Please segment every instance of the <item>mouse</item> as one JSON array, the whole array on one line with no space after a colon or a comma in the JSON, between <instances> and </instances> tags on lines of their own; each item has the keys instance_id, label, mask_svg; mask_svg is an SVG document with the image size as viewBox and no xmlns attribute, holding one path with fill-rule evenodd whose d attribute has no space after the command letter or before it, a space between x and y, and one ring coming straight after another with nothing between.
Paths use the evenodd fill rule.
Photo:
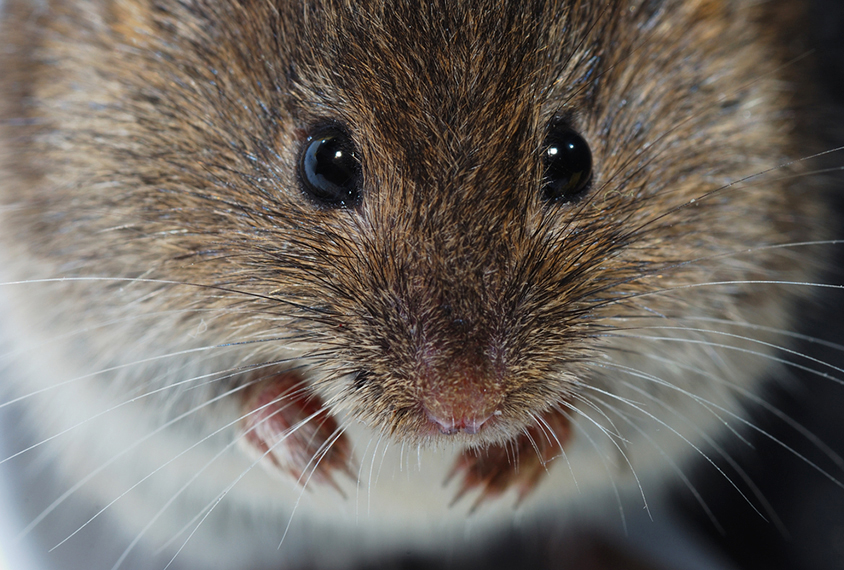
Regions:
<instances>
[{"instance_id":1,"label":"mouse","mask_svg":"<svg viewBox=\"0 0 844 570\"><path fill-rule=\"evenodd\" d=\"M50 483L33 491L16 539L37 542L56 567L75 544L88 568L356 568L408 552L447 556L516 528L550 525L575 504L586 510L596 497L631 497L642 508L668 484L689 485L687 464L702 463L766 518L764 499L742 491L719 465L731 457L722 444L765 434L745 410L765 404L764 379L800 366L836 382L840 368L804 359L792 348L802 312L819 293L835 235L829 183L813 161L835 151L813 136L809 51L801 41L801 3L728 0L328 1L4 0L0 68L0 312L2 316L2 409L15 416L3 462Z\"/></svg>"}]
</instances>

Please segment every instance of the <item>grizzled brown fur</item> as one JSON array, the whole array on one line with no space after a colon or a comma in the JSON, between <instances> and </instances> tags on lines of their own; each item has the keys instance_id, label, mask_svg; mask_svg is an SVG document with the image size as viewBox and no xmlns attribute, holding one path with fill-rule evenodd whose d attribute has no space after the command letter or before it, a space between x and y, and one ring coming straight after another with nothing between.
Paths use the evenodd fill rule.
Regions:
<instances>
[{"instance_id":1,"label":"grizzled brown fur","mask_svg":"<svg viewBox=\"0 0 844 570\"><path fill-rule=\"evenodd\" d=\"M8 205L0 236L14 256L10 274L16 279L81 278L63 283L47 326L59 332L120 321L107 335L84 335L67 359L104 370L151 356L218 346L213 356L176 355L165 363L125 366L102 381L117 395L179 383L179 365L197 375L231 370L223 379L190 389L162 390L159 423L228 391L293 367L303 369L313 396L346 426L360 421L371 434L403 446L460 446L465 489L485 473L496 480L495 495L508 487L482 458L486 449L514 484L525 479L506 450L536 448L541 470L556 455L546 448L579 436L568 425L583 415L604 426L621 450L639 433L605 420L628 402L659 398L669 406L705 407L687 393L735 411L735 392L704 377L740 369L736 385L750 389L767 364L742 360L741 349L769 350L727 335L744 331L718 321L785 327L792 293L775 285L705 285L713 282L804 279L807 271L791 251L765 246L815 240L823 225L795 165L779 167L806 152L794 147L796 102L778 36L761 23L770 16L752 2L703 0L344 2L65 0L41 4L10 0L2 35L2 202ZM309 134L328 124L348 130L359 152L363 181L361 203L341 210L320 206L303 193L296 164ZM590 144L594 167L592 188L574 203L543 202L542 142L553 121L565 121ZM467 389L492 418L476 433L441 434L425 412L463 404ZM670 363L647 362L647 335L690 338L690 343L663 342L654 351ZM699 339L739 347L716 360ZM665 321L699 329L690 333L647 330ZM676 380L679 361L704 372ZM31 311L44 301L35 295L21 303Z\"/></svg>"}]
</instances>

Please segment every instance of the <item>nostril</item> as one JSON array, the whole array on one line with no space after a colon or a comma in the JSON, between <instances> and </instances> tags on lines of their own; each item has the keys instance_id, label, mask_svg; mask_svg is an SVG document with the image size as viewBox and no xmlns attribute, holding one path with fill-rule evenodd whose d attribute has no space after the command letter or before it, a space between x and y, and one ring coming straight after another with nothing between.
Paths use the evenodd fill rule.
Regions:
<instances>
[{"instance_id":1,"label":"nostril","mask_svg":"<svg viewBox=\"0 0 844 570\"><path fill-rule=\"evenodd\" d=\"M432 423L436 424L440 432L446 435L452 435L462 431L471 435L477 434L483 426L493 414L490 414L485 417L479 418L454 418L444 419L432 413L427 408L425 411L428 418Z\"/></svg>"}]
</instances>

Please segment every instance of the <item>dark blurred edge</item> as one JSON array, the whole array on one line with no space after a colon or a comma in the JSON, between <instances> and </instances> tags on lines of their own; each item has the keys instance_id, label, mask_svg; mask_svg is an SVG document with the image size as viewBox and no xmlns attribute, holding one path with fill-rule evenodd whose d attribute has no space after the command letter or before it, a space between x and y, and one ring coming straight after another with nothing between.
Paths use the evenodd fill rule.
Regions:
<instances>
[{"instance_id":1,"label":"dark blurred edge","mask_svg":"<svg viewBox=\"0 0 844 570\"><path fill-rule=\"evenodd\" d=\"M827 570L844 569L844 470L794 429L757 410L753 415L754 421L792 449L794 454L765 436L751 434L750 440L755 449L737 443L729 448L781 520L788 534L784 535L773 522L765 520L746 503L724 477L713 475L712 466L698 464L693 481L724 530L719 533L688 491L679 490L675 493L679 515L694 524L705 537L744 570ZM844 3L840 0L812 0L809 42L816 63L815 78L819 96L827 105L816 119L816 127L824 148L831 149L844 145ZM766 396L774 404L842 457L844 452L844 379L837 382L793 369L797 382L770 382ZM844 345L844 295L841 291L827 290L818 292L819 301L806 308L798 332ZM793 349L840 368L844 368L844 353L809 342L800 342ZM834 232L837 239L844 239L844 176L832 174L835 178L832 200L837 216ZM834 260L821 280L826 283L844 284L844 245L834 247ZM844 151L826 157L811 167L843 168ZM748 496L753 492L741 482L738 474L722 461L718 463ZM833 477L834 481L820 473L808 463L814 463ZM814 363L781 356L814 368L822 368ZM844 374L824 369L841 379Z\"/></svg>"}]
</instances>

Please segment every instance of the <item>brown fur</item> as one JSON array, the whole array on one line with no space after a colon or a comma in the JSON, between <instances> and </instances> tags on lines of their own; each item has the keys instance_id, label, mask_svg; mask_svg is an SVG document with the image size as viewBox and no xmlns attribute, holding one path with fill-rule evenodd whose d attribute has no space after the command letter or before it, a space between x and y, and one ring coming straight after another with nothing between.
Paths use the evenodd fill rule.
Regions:
<instances>
[{"instance_id":1,"label":"brown fur","mask_svg":"<svg viewBox=\"0 0 844 570\"><path fill-rule=\"evenodd\" d=\"M602 367L602 358L672 380L677 370L641 360L648 347L638 328L700 317L786 328L793 294L776 285L700 285L708 282L806 279L810 272L792 250L765 247L822 237L821 210L798 165L780 166L808 152L796 146L795 96L779 35L762 25L771 14L740 1L442 1L409 5L402 2L225 2L55 1L46 6L11 0L2 34L9 47L2 60L3 202L10 205L1 236L15 254L14 278L102 277L63 284L60 305L48 322L59 332L144 314L107 335L88 335L67 359L104 368L127 362L127 353L146 355L237 342L245 344L196 367L201 371L240 367L240 375L194 390L164 392L160 421L266 373L250 369L278 361L273 370L304 366L314 397L394 442L503 450L546 415L571 417L605 401L595 389L635 401L650 393L672 406L684 398L677 390ZM319 208L302 193L295 164L307 134L323 123L344 125L360 151L364 182L360 206L350 209ZM565 119L591 144L595 168L592 190L576 203L548 204L541 201L543 140L552 119ZM443 435L433 428L422 407L451 404L471 384L499 414L477 434ZM717 375L740 369L742 389L752 387L767 365L728 351L718 363L695 344L665 343L655 351ZM109 376L109 389L120 395L144 384L166 386L180 378L156 364L129 368ZM677 385L734 411L735 394L691 374ZM767 348L723 335L747 330L710 323L719 333L684 334L767 353Z\"/></svg>"}]
</instances>

